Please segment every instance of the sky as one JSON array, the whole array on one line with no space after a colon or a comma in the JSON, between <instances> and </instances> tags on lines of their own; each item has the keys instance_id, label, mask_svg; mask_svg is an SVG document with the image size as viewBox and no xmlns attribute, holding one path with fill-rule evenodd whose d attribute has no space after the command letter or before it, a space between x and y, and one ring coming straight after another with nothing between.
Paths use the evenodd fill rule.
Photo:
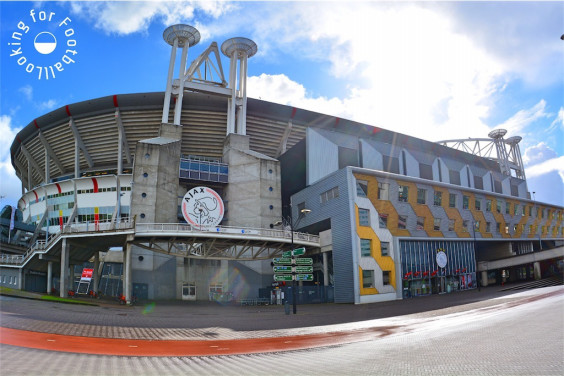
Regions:
<instances>
[{"instance_id":1,"label":"sky","mask_svg":"<svg viewBox=\"0 0 564 376\"><path fill-rule=\"evenodd\" d=\"M432 141L486 137L492 129L507 129L506 137L522 136L520 145L529 190L537 201L564 206L564 39L564 2L438 2L322 1L306 2L152 1L144 2L122 1L90 2L70 1L18 2L0 1L1 58L0 63L0 187L1 205L15 205L21 193L21 185L12 168L9 149L18 131L38 117L68 104L115 94L164 91L171 48L161 37L166 26L182 23L197 27L202 40L188 51L188 60L193 61L213 40L220 44L231 37L248 37L258 44L258 53L248 60L248 96L349 119ZM228 74L228 59L222 55L224 71ZM49 52L53 36L57 41L55 49ZM32 73L25 71L31 62Z\"/></svg>"}]
</instances>

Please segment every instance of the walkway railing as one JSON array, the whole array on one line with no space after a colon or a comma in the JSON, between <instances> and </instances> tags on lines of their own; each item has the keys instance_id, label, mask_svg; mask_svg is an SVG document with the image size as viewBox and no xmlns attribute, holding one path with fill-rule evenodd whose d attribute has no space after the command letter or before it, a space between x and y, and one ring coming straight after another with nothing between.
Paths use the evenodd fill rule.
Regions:
<instances>
[{"instance_id":1,"label":"walkway railing","mask_svg":"<svg viewBox=\"0 0 564 376\"><path fill-rule=\"evenodd\" d=\"M290 240L292 237L291 231L287 230L257 228L228 226L217 226L201 230L188 224L152 223L136 223L135 230L136 235L151 234L159 233L163 234L176 233L183 233L193 235L201 235L207 237L212 237L216 234L234 235L238 237L269 238ZM294 242L301 242L319 243L319 236L306 233L294 232Z\"/></svg>"}]
</instances>

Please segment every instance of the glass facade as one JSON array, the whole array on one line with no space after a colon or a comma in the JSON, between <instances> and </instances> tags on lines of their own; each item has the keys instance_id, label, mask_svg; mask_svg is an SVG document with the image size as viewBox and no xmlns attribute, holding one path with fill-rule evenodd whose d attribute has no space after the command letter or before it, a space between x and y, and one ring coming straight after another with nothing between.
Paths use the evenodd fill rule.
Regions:
<instances>
[{"instance_id":1,"label":"glass facade","mask_svg":"<svg viewBox=\"0 0 564 376\"><path fill-rule=\"evenodd\" d=\"M401 240L400 245L400 252L402 272L403 297L406 298L424 295L448 293L460 290L473 289L477 287L476 280L476 261L473 241L431 241ZM444 268L439 267L436 260L436 256L439 251L445 252L448 261Z\"/></svg>"}]
</instances>

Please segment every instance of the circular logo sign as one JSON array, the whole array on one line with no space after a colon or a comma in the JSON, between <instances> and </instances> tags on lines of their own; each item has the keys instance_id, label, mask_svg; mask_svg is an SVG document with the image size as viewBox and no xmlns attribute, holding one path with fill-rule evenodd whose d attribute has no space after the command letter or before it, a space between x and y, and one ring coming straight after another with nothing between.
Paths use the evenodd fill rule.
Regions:
<instances>
[{"instance_id":1,"label":"circular logo sign","mask_svg":"<svg viewBox=\"0 0 564 376\"><path fill-rule=\"evenodd\" d=\"M77 41L71 18L50 11L31 9L26 17L21 19L14 24L8 44L9 48L9 56L28 73L40 80L54 79L71 64L75 63L77 53Z\"/></svg>"},{"instance_id":2,"label":"circular logo sign","mask_svg":"<svg viewBox=\"0 0 564 376\"><path fill-rule=\"evenodd\" d=\"M436 257L436 261L438 265L440 268L444 268L447 264L448 260L446 253L441 249L440 248L437 252Z\"/></svg>"},{"instance_id":3,"label":"circular logo sign","mask_svg":"<svg viewBox=\"0 0 564 376\"><path fill-rule=\"evenodd\" d=\"M197 187L191 189L184 195L181 207L184 218L191 226L201 230L217 226L223 218L224 212L224 204L219 194L212 189L207 187Z\"/></svg>"}]
</instances>

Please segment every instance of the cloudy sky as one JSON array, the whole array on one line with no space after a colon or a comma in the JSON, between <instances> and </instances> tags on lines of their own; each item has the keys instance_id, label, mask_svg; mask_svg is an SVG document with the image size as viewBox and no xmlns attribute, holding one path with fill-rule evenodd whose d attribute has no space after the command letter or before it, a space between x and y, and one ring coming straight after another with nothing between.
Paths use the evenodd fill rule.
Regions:
<instances>
[{"instance_id":1,"label":"cloudy sky","mask_svg":"<svg viewBox=\"0 0 564 376\"><path fill-rule=\"evenodd\" d=\"M137 92L164 91L170 48L162 39L163 30L174 23L185 23L196 27L202 35L200 43L190 49L188 59L192 60L213 41L221 42L235 36L248 37L257 43L260 52L249 60L248 96L329 114L358 121L433 141L460 138L485 138L492 129L505 128L508 136L519 135L529 189L539 201L564 206L564 41L559 38L564 32L564 2L337 2L235 2L219 1L129 2L0 2L1 45L0 140L0 195L6 196L1 204L15 204L21 192L21 185L11 166L9 148L20 129L47 112L72 103L108 95ZM28 48L23 65L12 33L22 32L22 44L39 30L50 30L59 40L67 41L68 59L60 62L61 71L54 71L56 76L38 78L38 71L26 72L27 63L50 66L57 62ZM26 26L30 27L30 34L20 31ZM60 27L56 21L70 19ZM40 41L49 47L49 39ZM222 66L229 67L225 58Z\"/></svg>"}]
</instances>

